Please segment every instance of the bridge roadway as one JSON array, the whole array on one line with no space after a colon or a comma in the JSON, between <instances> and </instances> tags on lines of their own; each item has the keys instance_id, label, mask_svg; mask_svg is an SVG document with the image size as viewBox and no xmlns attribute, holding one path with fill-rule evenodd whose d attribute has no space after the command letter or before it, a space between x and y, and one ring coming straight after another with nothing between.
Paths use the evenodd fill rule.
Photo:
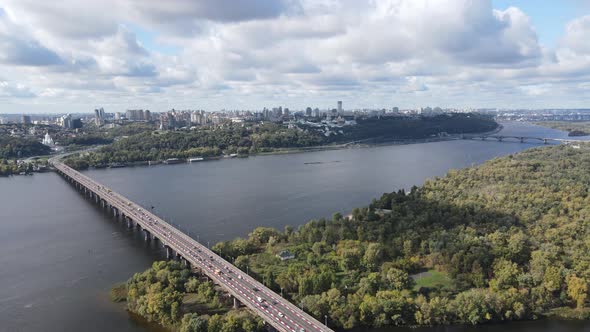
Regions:
<instances>
[{"instance_id":1,"label":"bridge roadway","mask_svg":"<svg viewBox=\"0 0 590 332\"><path fill-rule=\"evenodd\" d=\"M113 210L113 214L124 216L128 222L132 221L138 224L146 234L146 240L151 235L166 247L172 249L193 267L197 267L241 303L245 305L266 322L277 330L284 332L301 332L305 331L324 332L333 332L333 331L294 305L263 285L207 248L139 205L101 184L58 161L52 160L53 166L63 177L74 185L80 190L95 198L100 203Z\"/></svg>"},{"instance_id":2,"label":"bridge roadway","mask_svg":"<svg viewBox=\"0 0 590 332\"><path fill-rule=\"evenodd\" d=\"M542 137L522 136L500 135L481 135L475 134L473 135L461 135L461 139L478 139L485 140L488 138L496 139L498 141L502 141L510 139L516 140L522 142L533 140L539 141L545 144L552 142L568 144L573 143L587 143L588 141L573 139L551 138Z\"/></svg>"}]
</instances>

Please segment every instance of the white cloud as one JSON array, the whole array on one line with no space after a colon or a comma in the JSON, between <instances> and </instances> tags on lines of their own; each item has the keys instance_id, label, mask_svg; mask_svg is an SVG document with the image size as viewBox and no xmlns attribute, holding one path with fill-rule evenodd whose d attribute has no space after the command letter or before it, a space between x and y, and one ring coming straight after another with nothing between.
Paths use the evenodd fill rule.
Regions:
<instances>
[{"instance_id":1,"label":"white cloud","mask_svg":"<svg viewBox=\"0 0 590 332\"><path fill-rule=\"evenodd\" d=\"M566 34L563 40L563 45L574 52L581 55L590 55L590 15L576 19L569 23L566 27Z\"/></svg>"},{"instance_id":2,"label":"white cloud","mask_svg":"<svg viewBox=\"0 0 590 332\"><path fill-rule=\"evenodd\" d=\"M292 0L196 1L116 0L88 1L66 0L51 4L30 0L4 0L0 12L0 69L7 81L20 83L4 90L38 91L34 103L63 104L63 108L100 103L121 109L143 103L143 107L162 109L184 105L196 108L253 108L280 104L303 107L313 103L319 106L332 105L334 99L350 97L352 106L364 107L440 105L445 106L520 106L530 102L532 107L562 99L567 105L582 105L583 98L571 98L571 91L585 91L590 73L590 16L575 19L567 25L561 42L556 49L543 48L539 43L536 31L526 13L514 6L500 11L493 9L491 0ZM158 46L171 46L177 53L162 52ZM548 96L559 92L562 97Z\"/></svg>"},{"instance_id":3,"label":"white cloud","mask_svg":"<svg viewBox=\"0 0 590 332\"><path fill-rule=\"evenodd\" d=\"M15 84L5 81L0 80L0 98L10 98L8 99L17 98L17 99L24 98L32 98L36 96L29 88L21 84Z\"/></svg>"}]
</instances>

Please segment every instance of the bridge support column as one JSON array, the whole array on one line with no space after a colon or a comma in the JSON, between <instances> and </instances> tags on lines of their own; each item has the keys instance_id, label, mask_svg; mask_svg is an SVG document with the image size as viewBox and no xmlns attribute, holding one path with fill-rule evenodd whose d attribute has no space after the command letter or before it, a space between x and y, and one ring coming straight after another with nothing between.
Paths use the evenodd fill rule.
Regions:
<instances>
[{"instance_id":1,"label":"bridge support column","mask_svg":"<svg viewBox=\"0 0 590 332\"><path fill-rule=\"evenodd\" d=\"M151 240L150 233L148 230L145 229L143 230L144 234L144 238L146 242L149 242Z\"/></svg>"},{"instance_id":2,"label":"bridge support column","mask_svg":"<svg viewBox=\"0 0 590 332\"><path fill-rule=\"evenodd\" d=\"M543 143L545 144L548 144L548 140L546 139L547 138L543 139Z\"/></svg>"},{"instance_id":3,"label":"bridge support column","mask_svg":"<svg viewBox=\"0 0 590 332\"><path fill-rule=\"evenodd\" d=\"M169 246L165 246L166 252L166 258L169 260L171 260L173 256L173 251Z\"/></svg>"},{"instance_id":4,"label":"bridge support column","mask_svg":"<svg viewBox=\"0 0 590 332\"><path fill-rule=\"evenodd\" d=\"M233 308L235 309L239 309L239 306L240 304L236 297L233 297Z\"/></svg>"},{"instance_id":5,"label":"bridge support column","mask_svg":"<svg viewBox=\"0 0 590 332\"><path fill-rule=\"evenodd\" d=\"M127 217L126 216L127 226L128 228L132 228L133 226L133 220L131 218Z\"/></svg>"},{"instance_id":6,"label":"bridge support column","mask_svg":"<svg viewBox=\"0 0 590 332\"><path fill-rule=\"evenodd\" d=\"M524 137L523 137L518 138L520 139L520 143L524 143Z\"/></svg>"}]
</instances>

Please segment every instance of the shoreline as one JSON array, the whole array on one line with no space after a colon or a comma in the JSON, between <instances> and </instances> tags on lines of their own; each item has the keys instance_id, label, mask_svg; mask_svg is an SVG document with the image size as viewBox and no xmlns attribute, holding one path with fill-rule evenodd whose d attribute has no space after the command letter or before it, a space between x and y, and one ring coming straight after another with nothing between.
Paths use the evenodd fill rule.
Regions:
<instances>
[{"instance_id":1,"label":"shoreline","mask_svg":"<svg viewBox=\"0 0 590 332\"><path fill-rule=\"evenodd\" d=\"M122 168L131 167L141 167L148 166L190 164L210 161L239 158L244 158L260 156L281 155L314 152L360 148L369 148L387 146L421 144L450 141L463 140L462 134L454 134L450 136L422 138L396 139L386 140L382 142L374 143L342 143L338 144L309 147L291 148L277 149L273 151L268 151L255 153L244 155L226 156L226 155L210 157L202 157L203 161L191 162L189 160L167 164L164 160L158 161L139 161L116 165L115 167L110 166L100 167L89 167L88 169ZM499 132L504 128L502 124L498 123L498 127L492 131L473 133L469 134L482 135L492 135ZM377 140L378 138L364 139L367 140Z\"/></svg>"}]
</instances>

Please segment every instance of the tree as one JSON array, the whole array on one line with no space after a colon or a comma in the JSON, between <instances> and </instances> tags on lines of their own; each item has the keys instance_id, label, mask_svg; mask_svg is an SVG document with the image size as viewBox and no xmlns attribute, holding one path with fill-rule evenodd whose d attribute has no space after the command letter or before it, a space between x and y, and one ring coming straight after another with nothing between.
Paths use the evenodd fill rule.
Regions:
<instances>
[{"instance_id":1,"label":"tree","mask_svg":"<svg viewBox=\"0 0 590 332\"><path fill-rule=\"evenodd\" d=\"M207 332L207 320L195 313L189 313L184 315L181 321L180 332Z\"/></svg>"},{"instance_id":2,"label":"tree","mask_svg":"<svg viewBox=\"0 0 590 332\"><path fill-rule=\"evenodd\" d=\"M517 264L507 260L503 259L498 259L494 264L493 269L494 275L494 279L490 281L490 287L496 291L518 286L518 277L520 270Z\"/></svg>"},{"instance_id":3,"label":"tree","mask_svg":"<svg viewBox=\"0 0 590 332\"><path fill-rule=\"evenodd\" d=\"M396 268L392 267L383 272L384 274L385 284L391 289L396 290L400 290L408 288L411 284L411 280L406 272Z\"/></svg>"},{"instance_id":4,"label":"tree","mask_svg":"<svg viewBox=\"0 0 590 332\"><path fill-rule=\"evenodd\" d=\"M369 270L374 270L380 265L383 255L383 246L379 243L370 243L365 251L363 258L363 265Z\"/></svg>"},{"instance_id":5,"label":"tree","mask_svg":"<svg viewBox=\"0 0 590 332\"><path fill-rule=\"evenodd\" d=\"M578 277L574 274L570 274L567 278L567 293L570 298L576 302L577 309L583 308L586 300L588 296L588 285L587 281L582 278Z\"/></svg>"}]
</instances>

